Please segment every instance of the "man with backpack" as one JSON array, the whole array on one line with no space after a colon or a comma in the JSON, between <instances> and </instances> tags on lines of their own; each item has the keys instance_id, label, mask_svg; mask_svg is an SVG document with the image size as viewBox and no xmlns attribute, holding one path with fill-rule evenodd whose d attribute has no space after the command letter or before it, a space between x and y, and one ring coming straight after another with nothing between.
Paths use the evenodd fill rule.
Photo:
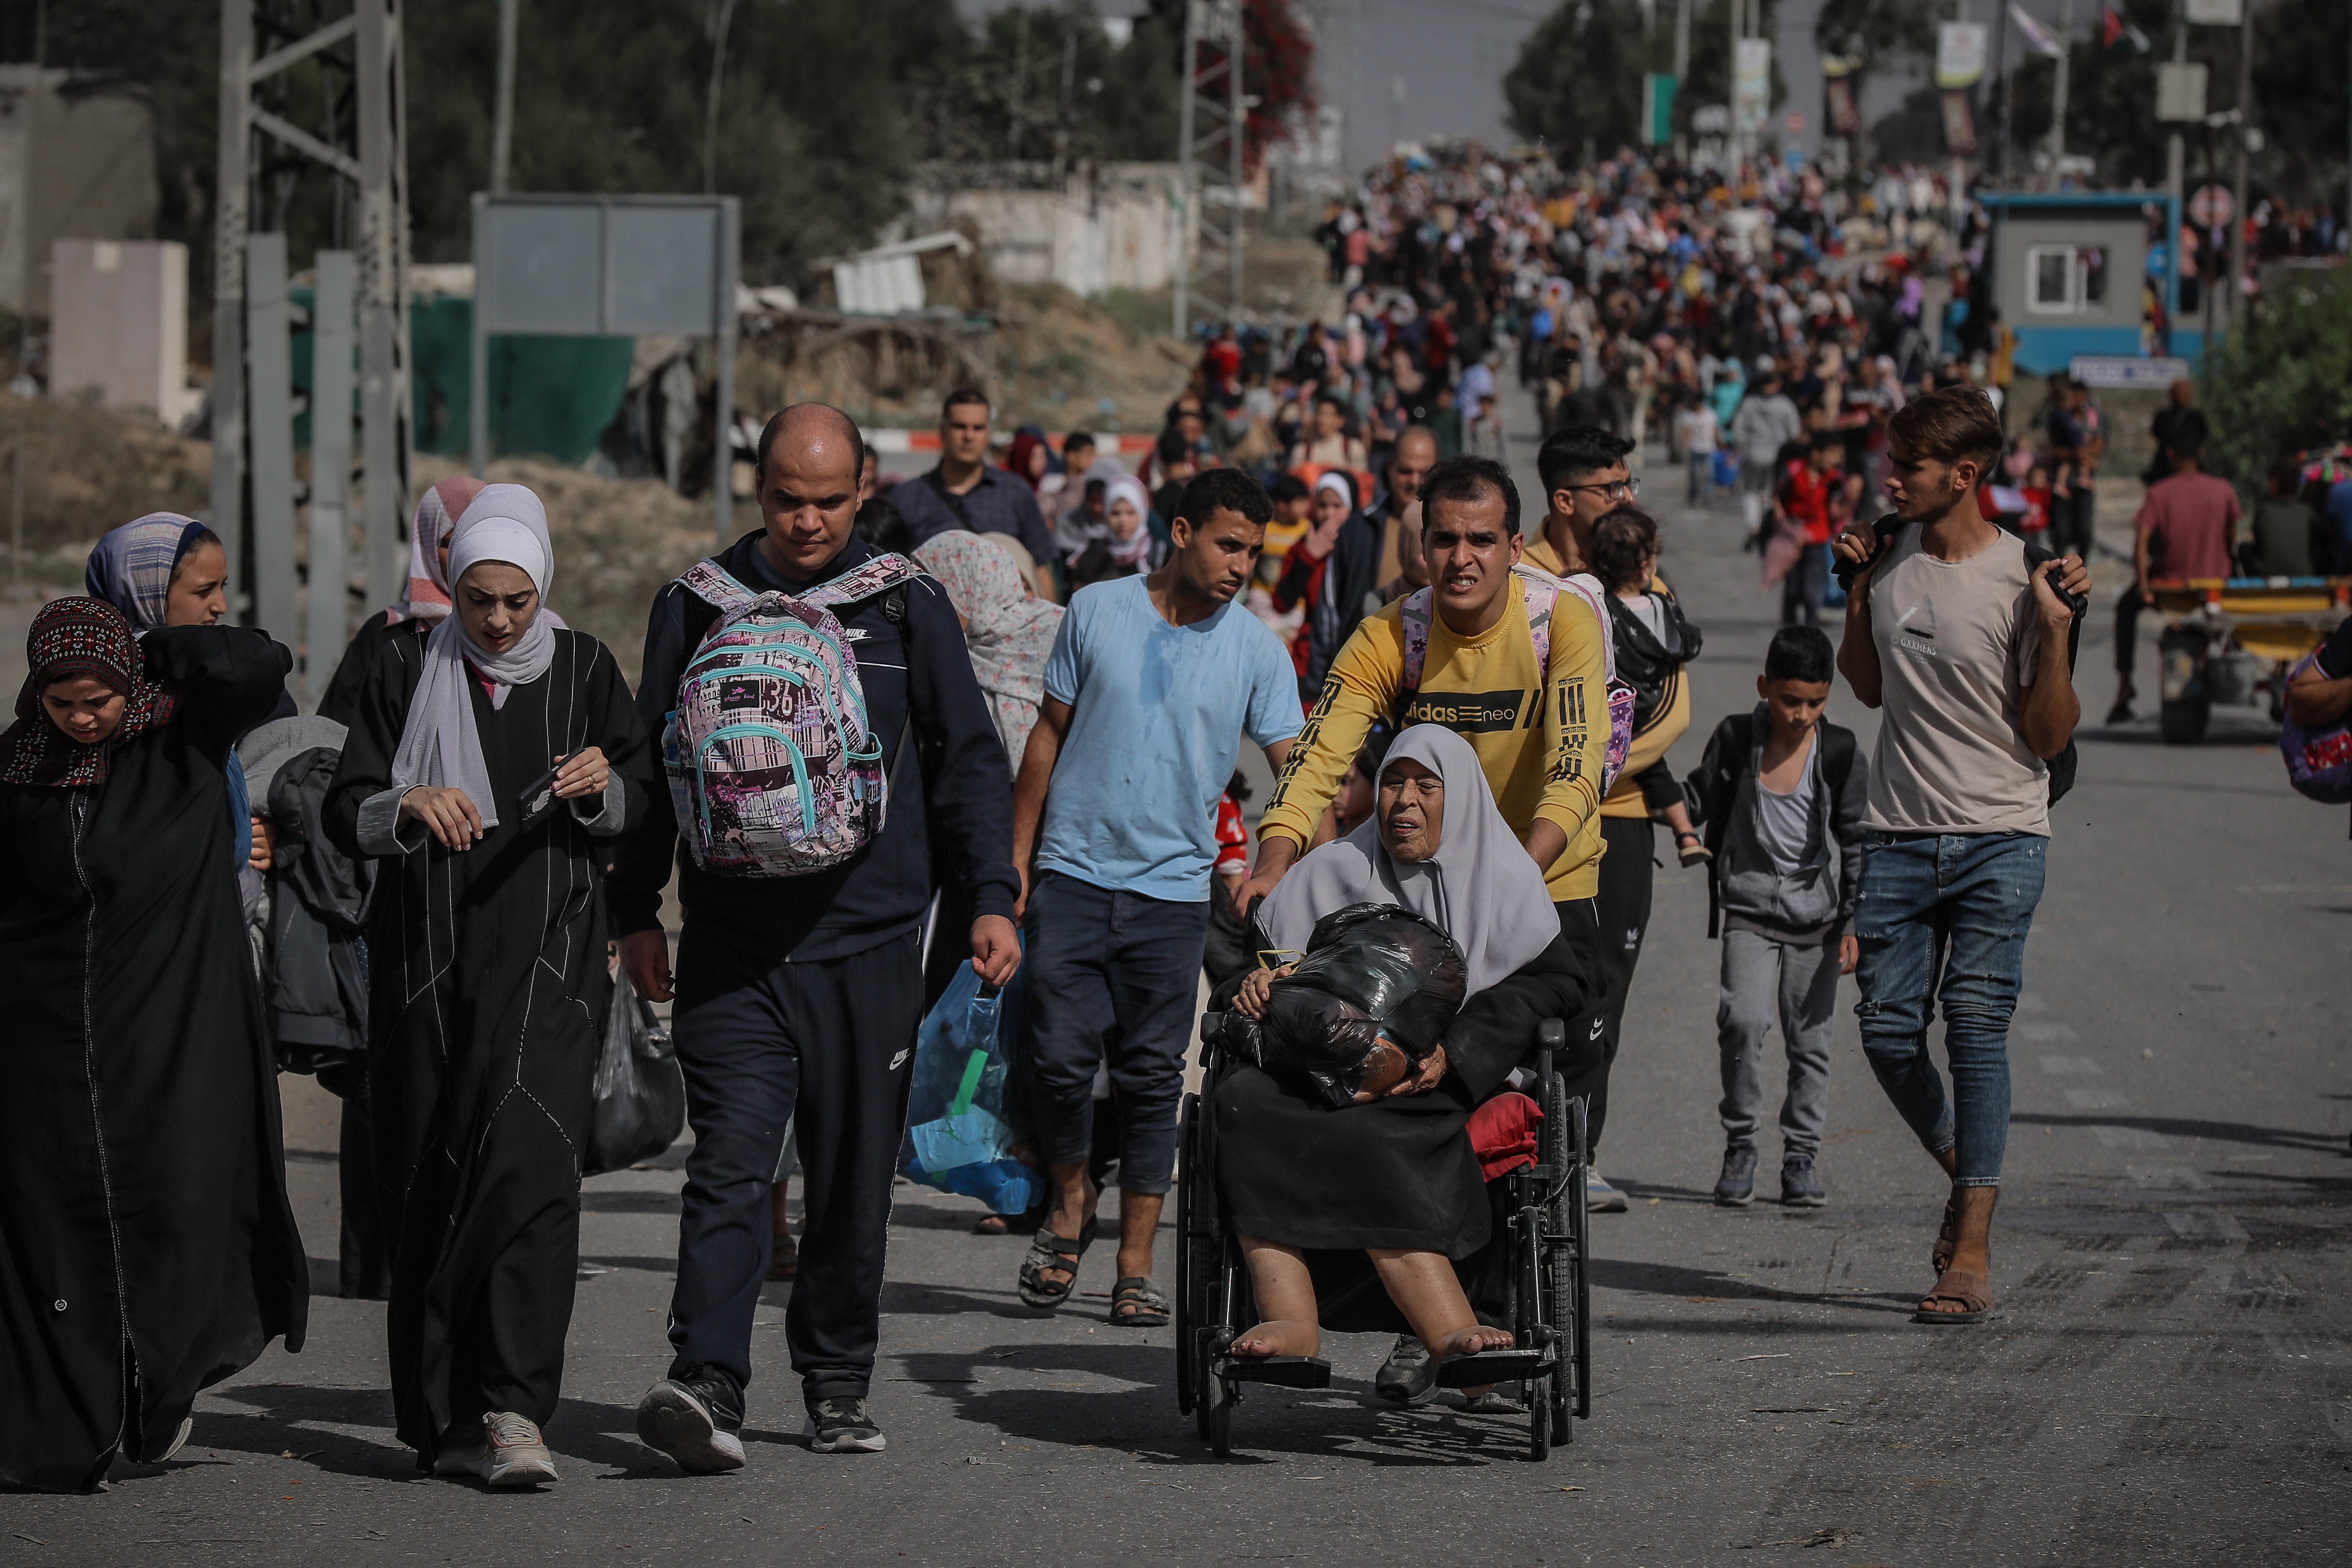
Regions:
<instances>
[{"instance_id":1,"label":"man with backpack","mask_svg":"<svg viewBox=\"0 0 2352 1568\"><path fill-rule=\"evenodd\" d=\"M688 1159L669 1333L676 1358L638 1406L639 1436L694 1473L738 1468L753 1317L769 1262L772 1185L787 1125L796 1128L806 1210L785 1338L803 1387L811 1447L825 1452L881 1450L885 1437L866 1406L875 1357L890 1200L922 1001L922 922L933 891L933 831L977 911L969 932L940 932L940 942L966 941L983 981L1002 985L1018 965L1010 790L1003 751L948 597L902 557L878 556L853 530L862 498L863 444L854 422L832 406L806 403L782 410L762 432L756 472L764 526L663 591L651 614L637 703L672 772L605 882L625 968L640 996L670 1000L674 981L659 910L684 829L674 1034L697 1142Z\"/></svg>"},{"instance_id":2,"label":"man with backpack","mask_svg":"<svg viewBox=\"0 0 2352 1568\"><path fill-rule=\"evenodd\" d=\"M1858 948L1851 926L1858 889L1868 771L1851 731L1823 718L1833 672L1832 647L1817 626L1784 626L1770 642L1754 710L1721 721L1686 788L1709 850L1709 937L1722 937L1721 979L1717 1022L1727 1148L1715 1195L1718 1205L1742 1207L1752 1202L1763 1097L1762 1039L1777 1019L1790 1066L1780 1122L1783 1146L1780 1202L1793 1207L1822 1207L1828 1199L1813 1169L1825 1123L1836 979L1855 968Z\"/></svg>"},{"instance_id":3,"label":"man with backpack","mask_svg":"<svg viewBox=\"0 0 2352 1568\"><path fill-rule=\"evenodd\" d=\"M1861 1030L1866 1056L1888 1097L1953 1183L1933 1258L1938 1276L1914 1321L1942 1325L1981 1322L1990 1311L1989 1235L2005 1149L2011 1096L2006 1035L2021 982L2024 942L2043 886L2053 759L2065 759L2082 710L2071 680L2071 632L2090 577L2078 556L2031 564L2023 542L1984 520L1976 491L2003 451L2003 431L1989 396L1964 384L1921 395L1889 421L1889 496L1896 509L1893 528L1849 527L1833 550L1854 573L1838 667L1864 704L1885 713L1870 767L1857 916ZM1927 1022L1940 1002L1952 1079L1949 1098L1927 1052Z\"/></svg>"}]
</instances>

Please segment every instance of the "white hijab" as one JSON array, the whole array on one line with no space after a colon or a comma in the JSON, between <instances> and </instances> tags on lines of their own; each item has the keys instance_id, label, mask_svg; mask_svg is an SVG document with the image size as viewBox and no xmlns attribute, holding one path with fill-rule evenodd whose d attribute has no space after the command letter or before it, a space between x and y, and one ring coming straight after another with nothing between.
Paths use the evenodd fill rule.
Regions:
<instances>
[{"instance_id":1,"label":"white hijab","mask_svg":"<svg viewBox=\"0 0 2352 1568\"><path fill-rule=\"evenodd\" d=\"M469 664L494 683L491 706L500 710L511 688L541 679L551 666L555 631L563 624L544 605L551 581L552 552L541 503L530 489L512 483L486 486L460 516L452 533L446 578L454 590L470 567L486 561L512 564L528 574L542 600L530 627L504 653L484 651L466 633L461 614L448 613L425 641L423 671L413 696L392 771L394 788L457 787L476 805L486 828L499 825L498 805L482 751L471 698Z\"/></svg>"},{"instance_id":2,"label":"white hijab","mask_svg":"<svg viewBox=\"0 0 2352 1568\"><path fill-rule=\"evenodd\" d=\"M1305 856L1260 908L1257 918L1271 945L1286 952L1303 952L1317 920L1354 903L1396 904L1433 922L1451 936L1465 960L1466 995L1475 995L1530 963L1559 935L1559 919L1542 873L1504 822L1470 743L1441 726L1423 724L1403 730L1384 755L1381 771L1401 758L1411 758L1439 775L1444 786L1444 807L1438 851L1428 860L1412 865L1395 861L1381 840L1378 813L1349 835Z\"/></svg>"}]
</instances>

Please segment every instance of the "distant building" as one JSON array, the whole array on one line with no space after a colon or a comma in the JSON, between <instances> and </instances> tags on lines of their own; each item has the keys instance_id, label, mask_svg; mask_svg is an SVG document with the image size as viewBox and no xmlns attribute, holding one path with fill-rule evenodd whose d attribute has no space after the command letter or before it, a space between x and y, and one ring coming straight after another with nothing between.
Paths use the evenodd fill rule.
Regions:
<instances>
[{"instance_id":1,"label":"distant building","mask_svg":"<svg viewBox=\"0 0 2352 1568\"><path fill-rule=\"evenodd\" d=\"M49 261L58 238L104 240L154 238L159 196L152 113L145 102L121 90L121 84L64 69L0 64L0 309L26 315L47 315L50 307Z\"/></svg>"}]
</instances>

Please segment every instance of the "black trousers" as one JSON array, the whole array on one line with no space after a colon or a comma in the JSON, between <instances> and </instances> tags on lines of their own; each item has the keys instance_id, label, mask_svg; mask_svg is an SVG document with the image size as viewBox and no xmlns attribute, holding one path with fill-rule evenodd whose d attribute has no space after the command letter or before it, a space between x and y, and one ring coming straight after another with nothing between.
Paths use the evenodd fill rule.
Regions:
<instances>
[{"instance_id":1,"label":"black trousers","mask_svg":"<svg viewBox=\"0 0 2352 1568\"><path fill-rule=\"evenodd\" d=\"M693 934L682 942L680 995L674 1031L697 1142L688 1160L669 1337L677 1352L669 1376L712 1366L750 1386L751 1327L770 1258L772 1184L788 1123L796 1129L805 1190L797 1274L786 1316L786 1342L807 1401L866 1395L876 1358L892 1184L901 1142L923 994L919 931L836 960L780 964L761 976L699 992L693 976Z\"/></svg>"},{"instance_id":2,"label":"black trousers","mask_svg":"<svg viewBox=\"0 0 2352 1568\"><path fill-rule=\"evenodd\" d=\"M1559 904L1562 932L1584 960L1593 990L1585 1010L1570 1026L1572 1039L1586 1039L1599 1046L1588 1105L1588 1152L1598 1150L1607 1116L1609 1075L1619 1050L1624 1007L1650 918L1653 901L1654 824L1646 818L1601 818L1606 852L1601 862L1599 892L1594 900ZM1570 1094L1587 1093L1570 1083Z\"/></svg>"},{"instance_id":3,"label":"black trousers","mask_svg":"<svg viewBox=\"0 0 2352 1568\"><path fill-rule=\"evenodd\" d=\"M2127 681L2135 681L2137 620L2144 606L2137 581L2128 581L2125 586L2116 605L2116 628L2115 662L2118 674Z\"/></svg>"}]
</instances>

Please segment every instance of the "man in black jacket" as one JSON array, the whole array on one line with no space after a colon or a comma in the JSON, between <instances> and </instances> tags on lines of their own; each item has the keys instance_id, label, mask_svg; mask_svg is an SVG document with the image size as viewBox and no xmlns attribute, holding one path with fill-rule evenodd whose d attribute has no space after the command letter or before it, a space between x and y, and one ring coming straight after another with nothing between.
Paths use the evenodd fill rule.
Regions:
<instances>
[{"instance_id":1,"label":"man in black jacket","mask_svg":"<svg viewBox=\"0 0 2352 1568\"><path fill-rule=\"evenodd\" d=\"M885 1439L865 1406L877 1348L889 1201L922 1000L921 924L933 890L928 815L973 899L972 962L986 981L1002 985L1018 965L1010 790L1000 741L972 673L955 611L934 583L922 577L838 608L891 783L884 830L857 857L827 870L789 878L719 877L679 865L682 912L674 1028L697 1142L689 1157L669 1331L676 1359L638 1406L639 1436L697 1473L738 1468L752 1320L769 1260L771 1185L787 1124L796 1125L807 1207L785 1337L803 1384L812 1447L820 1451L879 1451ZM873 558L852 527L862 498L863 444L855 425L835 408L803 403L776 415L762 434L757 474L764 527L717 557L728 573L754 592L805 592ZM670 795L657 790L642 828L624 842L606 888L626 972L641 995L665 1001L674 989L659 910L677 837ZM637 701L650 732L662 733L686 662L718 613L675 583L655 601Z\"/></svg>"}]
</instances>

